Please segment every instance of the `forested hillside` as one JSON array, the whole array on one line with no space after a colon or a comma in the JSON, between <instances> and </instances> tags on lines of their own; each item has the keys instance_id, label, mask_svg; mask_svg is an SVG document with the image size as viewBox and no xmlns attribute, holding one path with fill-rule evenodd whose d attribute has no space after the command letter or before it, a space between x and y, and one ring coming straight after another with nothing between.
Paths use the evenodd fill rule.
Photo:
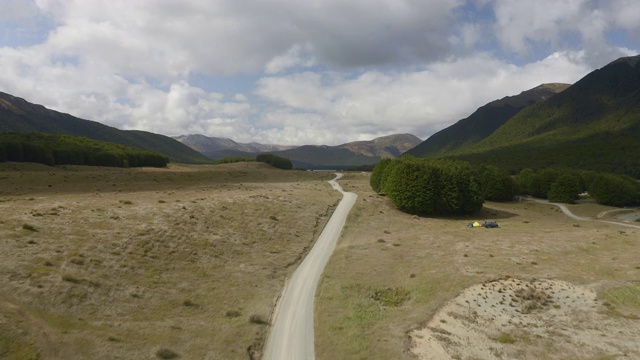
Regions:
<instances>
[{"instance_id":1,"label":"forested hillside","mask_svg":"<svg viewBox=\"0 0 640 360\"><path fill-rule=\"evenodd\" d=\"M39 132L53 134L63 134L86 137L92 139L115 143L139 148L160 153L168 157L171 161L189 163L211 163L210 159L176 140L166 136L142 131L129 131L121 130L93 121L81 119L73 116L48 109L43 106L30 103L24 99L0 92L0 132Z\"/></svg>"},{"instance_id":2,"label":"forested hillside","mask_svg":"<svg viewBox=\"0 0 640 360\"><path fill-rule=\"evenodd\" d=\"M132 147L75 136L55 134L33 133L0 133L0 162L34 162L49 165L78 165L124 167L165 167L170 160L161 154Z\"/></svg>"},{"instance_id":3,"label":"forested hillside","mask_svg":"<svg viewBox=\"0 0 640 360\"><path fill-rule=\"evenodd\" d=\"M436 133L406 153L421 157L432 157L443 156L453 152L465 150L483 140L503 125L512 117L527 107L546 100L569 87L569 84L551 83L553 84L544 84L516 95L493 101L479 108L471 115Z\"/></svg>"},{"instance_id":4,"label":"forested hillside","mask_svg":"<svg viewBox=\"0 0 640 360\"><path fill-rule=\"evenodd\" d=\"M445 153L440 156L465 160L478 165L487 164L497 165L515 172L528 168L539 168L552 167L582 169L631 175L636 178L640 178L640 92L640 56L619 59L600 69L592 72L570 87L547 100L525 108L514 116L484 139L475 144Z\"/></svg>"}]
</instances>

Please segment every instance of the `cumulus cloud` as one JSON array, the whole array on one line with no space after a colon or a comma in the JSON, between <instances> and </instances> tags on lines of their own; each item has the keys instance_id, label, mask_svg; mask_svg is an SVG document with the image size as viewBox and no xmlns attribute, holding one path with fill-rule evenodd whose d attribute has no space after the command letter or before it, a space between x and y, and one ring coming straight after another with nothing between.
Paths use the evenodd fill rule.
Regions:
<instances>
[{"instance_id":1,"label":"cumulus cloud","mask_svg":"<svg viewBox=\"0 0 640 360\"><path fill-rule=\"evenodd\" d=\"M583 54L563 52L553 54L542 60L520 67L508 64L486 54L435 63L418 71L385 73L377 71L368 71L354 78L330 73L305 73L263 78L258 81L256 94L276 105L265 113L260 125L270 129L269 138L280 142L297 143L313 140L308 133L293 134L287 129L294 128L305 129L312 128L321 134L332 134L332 144L355 140L352 134L359 134L362 139L402 132L409 132L424 138L460 119L469 115L478 107L505 96L514 95L546 82L574 82L586 74L589 68L585 62Z\"/></svg>"},{"instance_id":2,"label":"cumulus cloud","mask_svg":"<svg viewBox=\"0 0 640 360\"><path fill-rule=\"evenodd\" d=\"M554 51L570 49L576 51L580 49L584 51L585 60L593 67L600 67L618 57L626 56L632 51L619 44L611 43L608 37L612 31L621 30L634 35L640 27L640 16L636 10L640 10L638 3L626 0L615 0L603 2L590 0L543 0L534 2L526 1L496 0L494 6L495 20L494 29L497 38L504 48L523 57L531 56L541 47ZM639 38L635 34L636 42Z\"/></svg>"},{"instance_id":3,"label":"cumulus cloud","mask_svg":"<svg viewBox=\"0 0 640 360\"><path fill-rule=\"evenodd\" d=\"M58 110L125 129L140 129L171 135L198 133L244 141L291 144L333 144L401 132L411 132L423 138L465 116L487 102L537 86L544 82L572 82L619 56L633 55L640 46L640 9L637 1L545 0L540 1L482 0L471 1L357 0L343 1L255 0L138 0L134 1L0 0L0 90ZM245 85L229 86L236 74L244 77ZM209 82L191 81L201 75Z\"/></svg>"}]
</instances>

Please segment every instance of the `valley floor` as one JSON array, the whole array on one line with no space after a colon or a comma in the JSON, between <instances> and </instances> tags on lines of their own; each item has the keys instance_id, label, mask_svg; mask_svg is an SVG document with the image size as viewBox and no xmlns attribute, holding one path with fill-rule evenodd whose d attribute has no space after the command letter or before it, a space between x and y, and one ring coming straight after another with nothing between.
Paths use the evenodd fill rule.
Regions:
<instances>
[{"instance_id":1,"label":"valley floor","mask_svg":"<svg viewBox=\"0 0 640 360\"><path fill-rule=\"evenodd\" d=\"M32 164L0 164L0 317L0 358L19 359L137 359L170 358L174 354L186 359L244 359L259 355L270 314L285 281L314 242L341 196L326 182L334 176L330 173L278 170L264 164L243 163L208 166L171 165L168 169L126 169L75 167L49 167Z\"/></svg>"},{"instance_id":2,"label":"valley floor","mask_svg":"<svg viewBox=\"0 0 640 360\"><path fill-rule=\"evenodd\" d=\"M283 285L316 239L341 196L326 183L334 175L327 172L280 171L264 164L244 163L209 166L172 165L167 169L122 169L5 164L0 165L0 358L33 359L91 358L96 359L162 358L233 359L259 358L271 311ZM451 219L416 217L395 210L388 200L370 191L368 173L348 173L340 182L343 189L358 195L336 249L328 263L316 293L315 310L316 359L413 359L420 357L425 341L443 350L446 355L423 358L527 358L524 353L551 359L640 358L636 342L640 317L640 229L610 223L571 219L555 205L529 202L487 203L478 215ZM636 224L636 211L610 212L615 209L590 203L568 207L578 217ZM498 221L499 229L467 228L469 221ZM484 341L484 353L466 352L465 342ZM543 292L529 299L520 287L528 284ZM566 319L561 311L574 309L581 314ZM478 332L466 335L460 328L475 328ZM590 340L575 340L588 331Z\"/></svg>"},{"instance_id":3,"label":"valley floor","mask_svg":"<svg viewBox=\"0 0 640 360\"><path fill-rule=\"evenodd\" d=\"M337 248L325 271L316 299L316 354L318 359L350 358L357 359L573 359L640 358L640 348L636 340L640 334L640 229L607 222L574 219L567 216L555 205L535 202L487 203L478 215L456 218L430 218L407 215L395 209L386 198L376 195L369 187L367 174L351 173L341 180L342 187L359 195ZM589 203L567 206L576 216L635 225L640 223L620 218L620 212L604 213L614 208ZM493 229L465 227L470 221L497 221L501 227ZM539 290L527 295L529 287Z\"/></svg>"}]
</instances>

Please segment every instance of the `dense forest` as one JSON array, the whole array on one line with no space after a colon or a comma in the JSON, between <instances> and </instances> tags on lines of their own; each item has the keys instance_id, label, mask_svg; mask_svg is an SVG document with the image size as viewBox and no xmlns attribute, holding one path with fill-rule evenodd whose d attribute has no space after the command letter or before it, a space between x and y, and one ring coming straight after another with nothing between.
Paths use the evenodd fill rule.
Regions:
<instances>
[{"instance_id":1,"label":"dense forest","mask_svg":"<svg viewBox=\"0 0 640 360\"><path fill-rule=\"evenodd\" d=\"M278 156L271 154L261 154L256 157L256 161L266 163L280 169L289 170L293 169L293 164L289 159Z\"/></svg>"},{"instance_id":2,"label":"dense forest","mask_svg":"<svg viewBox=\"0 0 640 360\"><path fill-rule=\"evenodd\" d=\"M161 154L128 146L95 140L83 137L64 135L37 133L0 133L0 162L12 161L17 162L36 162L52 166L59 165L81 165L119 167L164 167L169 163L169 158Z\"/></svg>"},{"instance_id":3,"label":"dense forest","mask_svg":"<svg viewBox=\"0 0 640 360\"><path fill-rule=\"evenodd\" d=\"M408 213L423 215L456 215L471 214L481 209L484 200L497 201L512 201L516 195L526 195L546 199L553 202L574 203L585 192L600 204L614 206L640 205L640 183L630 176L583 170L546 168L541 170L525 169L515 176L510 175L506 170L495 166L473 166L467 161L419 158L405 156L398 159L384 159L378 163L371 174L370 183L373 190L381 194L385 194L397 208Z\"/></svg>"}]
</instances>

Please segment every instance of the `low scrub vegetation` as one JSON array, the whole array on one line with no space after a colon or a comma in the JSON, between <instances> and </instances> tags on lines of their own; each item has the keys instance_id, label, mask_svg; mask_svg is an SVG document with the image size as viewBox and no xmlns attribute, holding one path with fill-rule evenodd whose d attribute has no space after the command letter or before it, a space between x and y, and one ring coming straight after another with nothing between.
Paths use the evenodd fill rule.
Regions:
<instances>
[{"instance_id":1,"label":"low scrub vegetation","mask_svg":"<svg viewBox=\"0 0 640 360\"><path fill-rule=\"evenodd\" d=\"M224 164L242 162L252 162L256 161L256 159L251 157L239 156L228 156L230 157L225 157L216 161L217 164Z\"/></svg>"},{"instance_id":2,"label":"low scrub vegetation","mask_svg":"<svg viewBox=\"0 0 640 360\"><path fill-rule=\"evenodd\" d=\"M393 287L395 288L388 287L388 288L376 290L371 296L372 299L378 302L383 306L390 307L397 307L402 305L409 300L411 295L410 291L402 287Z\"/></svg>"}]
</instances>

